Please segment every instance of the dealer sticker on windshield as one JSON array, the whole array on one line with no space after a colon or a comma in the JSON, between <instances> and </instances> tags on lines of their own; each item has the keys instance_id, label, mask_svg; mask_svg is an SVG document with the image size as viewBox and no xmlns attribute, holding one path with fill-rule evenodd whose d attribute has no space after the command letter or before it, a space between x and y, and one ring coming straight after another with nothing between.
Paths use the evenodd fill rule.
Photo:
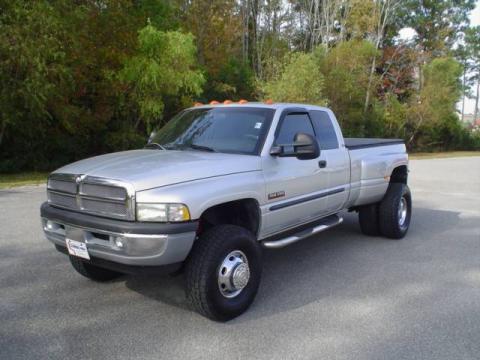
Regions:
<instances>
[{"instance_id":1,"label":"dealer sticker on windshield","mask_svg":"<svg viewBox=\"0 0 480 360\"><path fill-rule=\"evenodd\" d=\"M73 240L67 238L66 240L66 244L68 249L69 254L82 258L89 260L90 260L90 257L85 243Z\"/></svg>"}]
</instances>

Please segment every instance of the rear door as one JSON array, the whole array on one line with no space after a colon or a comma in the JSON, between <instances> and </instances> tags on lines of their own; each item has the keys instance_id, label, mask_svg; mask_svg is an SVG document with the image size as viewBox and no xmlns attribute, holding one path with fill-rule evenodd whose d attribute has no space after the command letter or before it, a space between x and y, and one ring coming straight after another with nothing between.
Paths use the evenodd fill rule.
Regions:
<instances>
[{"instance_id":1,"label":"rear door","mask_svg":"<svg viewBox=\"0 0 480 360\"><path fill-rule=\"evenodd\" d=\"M266 235L278 232L287 228L305 223L322 216L327 208L327 200L322 193L328 186L328 179L323 168L319 167L320 162L326 160L325 155L321 154L318 159L300 160L295 157L279 157L269 156L263 160L263 167L266 184L266 196L268 201L264 217L263 232ZM291 144L296 133L301 132L315 136L315 132L308 112L300 109L287 109L282 114L276 130L274 144Z\"/></svg>"},{"instance_id":2,"label":"rear door","mask_svg":"<svg viewBox=\"0 0 480 360\"><path fill-rule=\"evenodd\" d=\"M335 129L333 121L327 111L320 110L311 110L309 113L315 130L316 136L320 146L322 158L326 162L322 164L323 168L323 174L326 178L327 185L326 186L328 195L327 200L326 209L328 213L336 212L343 208L347 200L349 192L350 176L350 161L348 151L342 143Z\"/></svg>"}]
</instances>

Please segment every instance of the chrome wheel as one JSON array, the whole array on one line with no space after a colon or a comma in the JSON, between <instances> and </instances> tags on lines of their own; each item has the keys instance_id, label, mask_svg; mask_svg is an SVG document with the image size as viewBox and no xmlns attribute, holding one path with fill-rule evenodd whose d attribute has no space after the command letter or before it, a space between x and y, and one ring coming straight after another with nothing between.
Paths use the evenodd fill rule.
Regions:
<instances>
[{"instance_id":1,"label":"chrome wheel","mask_svg":"<svg viewBox=\"0 0 480 360\"><path fill-rule=\"evenodd\" d=\"M243 252L239 250L236 250L229 253L222 262L218 270L218 283L219 289L222 295L227 298L232 298L238 296L245 287L247 285L250 278L250 270L247 258Z\"/></svg>"},{"instance_id":2,"label":"chrome wheel","mask_svg":"<svg viewBox=\"0 0 480 360\"><path fill-rule=\"evenodd\" d=\"M398 213L398 220L400 227L403 227L405 223L407 218L407 213L408 209L407 200L404 198L406 197L402 197L399 204Z\"/></svg>"}]
</instances>

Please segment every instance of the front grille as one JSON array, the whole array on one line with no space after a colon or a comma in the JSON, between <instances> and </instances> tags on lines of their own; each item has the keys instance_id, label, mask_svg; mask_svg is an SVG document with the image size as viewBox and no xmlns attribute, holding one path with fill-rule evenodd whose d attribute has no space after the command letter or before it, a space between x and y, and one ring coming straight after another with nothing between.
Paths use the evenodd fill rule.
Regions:
<instances>
[{"instance_id":1,"label":"front grille","mask_svg":"<svg viewBox=\"0 0 480 360\"><path fill-rule=\"evenodd\" d=\"M127 197L126 189L120 187L116 187L107 185L103 185L87 183L82 183L80 186L80 194L90 196L102 198L106 198L118 200L125 200Z\"/></svg>"},{"instance_id":2,"label":"front grille","mask_svg":"<svg viewBox=\"0 0 480 360\"><path fill-rule=\"evenodd\" d=\"M76 199L75 195L65 194L55 192L51 191L48 191L48 201L53 204L63 207L74 209L77 207Z\"/></svg>"},{"instance_id":3,"label":"front grille","mask_svg":"<svg viewBox=\"0 0 480 360\"><path fill-rule=\"evenodd\" d=\"M70 209L76 211L99 215L103 216L128 220L134 220L134 205L133 194L133 190L129 184L125 184L114 180L92 177L83 177L74 175L62 174L53 174L49 179L47 193L49 203L53 206Z\"/></svg>"},{"instance_id":4,"label":"front grille","mask_svg":"<svg viewBox=\"0 0 480 360\"><path fill-rule=\"evenodd\" d=\"M101 214L112 215L116 217L127 217L127 209L124 202L114 202L100 201L92 199L81 198L81 206L82 210L89 212L97 213Z\"/></svg>"},{"instance_id":5,"label":"front grille","mask_svg":"<svg viewBox=\"0 0 480 360\"><path fill-rule=\"evenodd\" d=\"M75 181L63 180L53 179L48 180L48 185L49 189L56 190L62 192L73 194L76 194L77 188L76 182Z\"/></svg>"}]
</instances>

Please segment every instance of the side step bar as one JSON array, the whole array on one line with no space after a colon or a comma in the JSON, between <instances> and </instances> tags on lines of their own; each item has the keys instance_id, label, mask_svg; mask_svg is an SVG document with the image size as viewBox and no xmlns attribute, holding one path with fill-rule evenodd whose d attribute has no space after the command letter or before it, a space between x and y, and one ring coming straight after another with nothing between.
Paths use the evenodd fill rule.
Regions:
<instances>
[{"instance_id":1,"label":"side step bar","mask_svg":"<svg viewBox=\"0 0 480 360\"><path fill-rule=\"evenodd\" d=\"M313 235L329 229L342 223L344 219L336 215L332 215L327 217L314 227L305 229L299 232L287 237L274 240L268 240L262 242L263 247L273 249L281 248L304 239Z\"/></svg>"}]
</instances>

